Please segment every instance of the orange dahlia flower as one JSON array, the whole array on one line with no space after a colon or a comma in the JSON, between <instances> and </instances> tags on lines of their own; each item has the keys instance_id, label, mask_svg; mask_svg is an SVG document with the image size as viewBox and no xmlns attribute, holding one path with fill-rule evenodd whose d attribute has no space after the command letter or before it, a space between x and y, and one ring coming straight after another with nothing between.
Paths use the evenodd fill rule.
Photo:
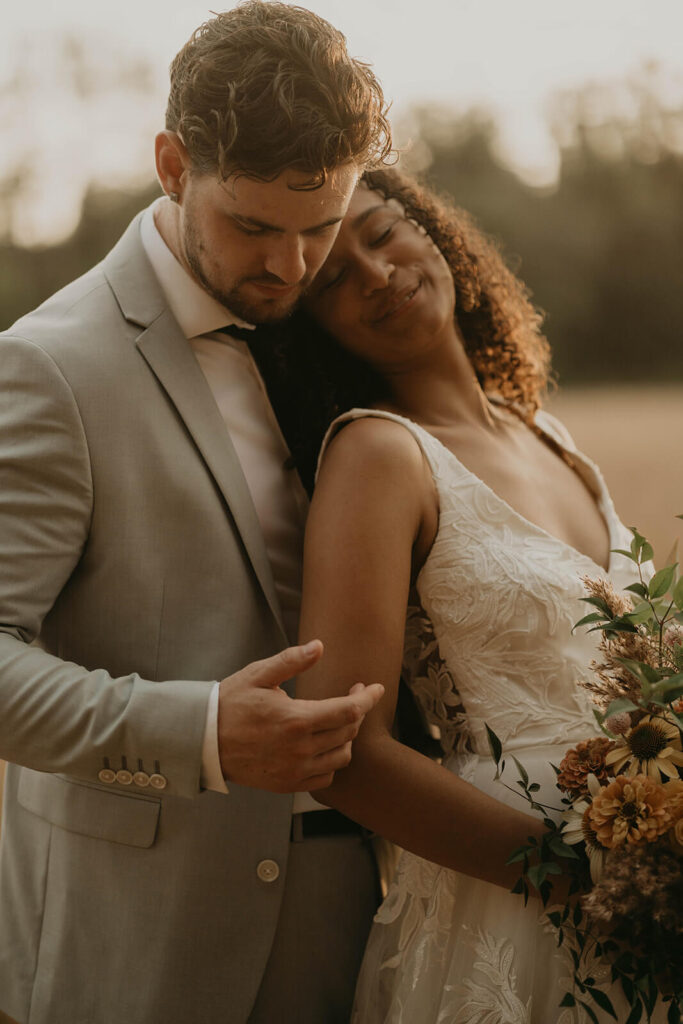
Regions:
<instances>
[{"instance_id":1,"label":"orange dahlia flower","mask_svg":"<svg viewBox=\"0 0 683 1024\"><path fill-rule=\"evenodd\" d=\"M667 805L667 796L663 786L648 776L640 774L633 777L619 775L595 797L588 813L588 818L598 841L604 847L613 848L624 843L653 842L672 826L672 818Z\"/></svg>"}]
</instances>

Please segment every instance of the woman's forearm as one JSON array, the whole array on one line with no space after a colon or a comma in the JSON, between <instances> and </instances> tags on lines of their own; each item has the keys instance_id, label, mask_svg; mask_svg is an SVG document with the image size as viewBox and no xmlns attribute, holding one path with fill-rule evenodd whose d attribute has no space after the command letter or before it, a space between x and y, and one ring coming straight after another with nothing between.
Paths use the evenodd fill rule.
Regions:
<instances>
[{"instance_id":1,"label":"woman's forearm","mask_svg":"<svg viewBox=\"0 0 683 1024\"><path fill-rule=\"evenodd\" d=\"M354 744L351 766L336 775L332 787L315 793L315 797L411 852L449 868L477 877L509 889L520 876L519 864L506 865L505 861L515 848L524 844L531 835L539 838L545 830L541 820L497 801L436 763L386 735L365 738L361 735Z\"/></svg>"}]
</instances>

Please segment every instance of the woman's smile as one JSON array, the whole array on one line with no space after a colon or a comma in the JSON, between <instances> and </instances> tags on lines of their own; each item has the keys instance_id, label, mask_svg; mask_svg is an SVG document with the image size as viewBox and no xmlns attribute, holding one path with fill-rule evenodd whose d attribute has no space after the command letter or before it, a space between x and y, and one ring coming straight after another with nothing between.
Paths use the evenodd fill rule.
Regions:
<instances>
[{"instance_id":1,"label":"woman's smile","mask_svg":"<svg viewBox=\"0 0 683 1024\"><path fill-rule=\"evenodd\" d=\"M378 317L370 322L376 325L398 317L412 309L416 302L419 293L422 287L422 279L417 284L392 292L388 297L384 304L385 307Z\"/></svg>"}]
</instances>

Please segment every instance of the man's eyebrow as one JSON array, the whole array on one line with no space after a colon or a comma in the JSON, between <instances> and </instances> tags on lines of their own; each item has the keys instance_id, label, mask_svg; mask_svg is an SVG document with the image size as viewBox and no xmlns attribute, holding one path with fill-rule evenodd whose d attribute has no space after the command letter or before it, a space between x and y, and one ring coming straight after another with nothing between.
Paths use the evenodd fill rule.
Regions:
<instances>
[{"instance_id":1,"label":"man's eyebrow","mask_svg":"<svg viewBox=\"0 0 683 1024\"><path fill-rule=\"evenodd\" d=\"M231 215L233 219L243 225L277 233L285 233L285 229L279 226L268 223L256 218L233 213ZM339 215L325 221L302 230L301 234L307 234L316 232L340 223L343 218Z\"/></svg>"}]
</instances>

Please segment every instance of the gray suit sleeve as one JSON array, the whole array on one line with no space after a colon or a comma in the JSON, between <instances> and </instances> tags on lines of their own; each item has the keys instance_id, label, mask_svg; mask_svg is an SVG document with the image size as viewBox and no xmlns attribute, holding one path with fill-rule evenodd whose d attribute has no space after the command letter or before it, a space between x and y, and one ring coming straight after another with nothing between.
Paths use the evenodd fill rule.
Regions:
<instances>
[{"instance_id":1,"label":"gray suit sleeve","mask_svg":"<svg viewBox=\"0 0 683 1024\"><path fill-rule=\"evenodd\" d=\"M74 395L54 360L40 347L23 339L4 336L0 341L0 757L46 772L65 772L94 782L106 759L124 754L131 764L158 762L167 780L169 793L192 797L199 792L202 747L207 705L213 682L190 680L155 682L133 674L115 678L103 669L88 669L50 654L36 643L43 622L77 568L87 540L94 498L87 441Z\"/></svg>"}]
</instances>

